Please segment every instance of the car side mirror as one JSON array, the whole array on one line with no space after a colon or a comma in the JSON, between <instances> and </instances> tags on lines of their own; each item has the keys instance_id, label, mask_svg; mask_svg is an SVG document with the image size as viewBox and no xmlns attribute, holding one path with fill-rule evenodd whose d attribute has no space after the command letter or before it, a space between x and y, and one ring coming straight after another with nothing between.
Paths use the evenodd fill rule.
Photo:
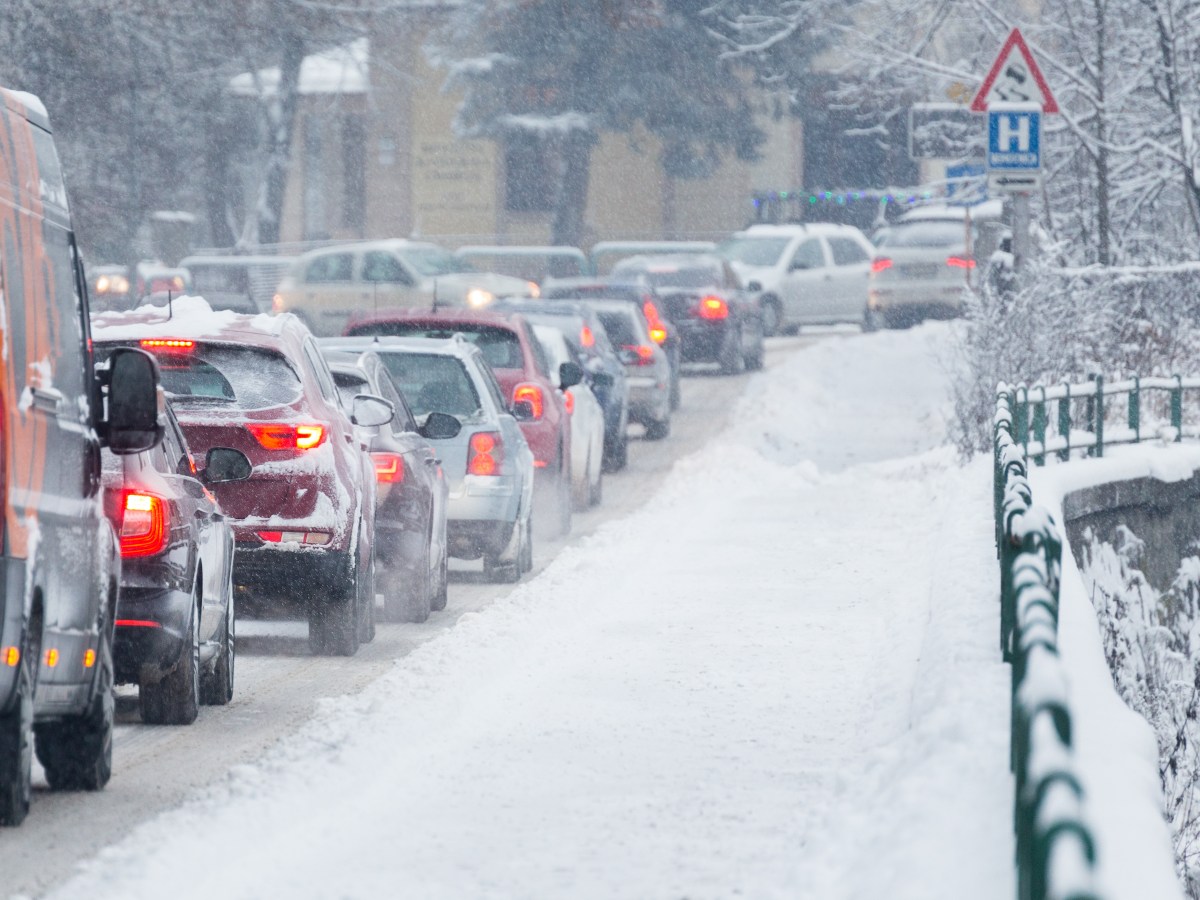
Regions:
<instances>
[{"instance_id":1,"label":"car side mirror","mask_svg":"<svg viewBox=\"0 0 1200 900\"><path fill-rule=\"evenodd\" d=\"M613 376L606 372L596 372L591 377L591 382L595 387L604 388L612 387L615 383Z\"/></svg>"},{"instance_id":2,"label":"car side mirror","mask_svg":"<svg viewBox=\"0 0 1200 900\"><path fill-rule=\"evenodd\" d=\"M561 364L559 368L559 388L564 391L581 383L584 379L584 372L581 366L573 362L568 361Z\"/></svg>"},{"instance_id":3,"label":"car side mirror","mask_svg":"<svg viewBox=\"0 0 1200 900\"><path fill-rule=\"evenodd\" d=\"M418 429L419 434L429 440L448 440L457 437L461 430L461 422L455 417L446 413L436 412L430 412L425 421Z\"/></svg>"},{"instance_id":4,"label":"car side mirror","mask_svg":"<svg viewBox=\"0 0 1200 900\"><path fill-rule=\"evenodd\" d=\"M518 400L512 406L511 413L517 421L532 421L535 417L535 412L533 404L527 400Z\"/></svg>"},{"instance_id":5,"label":"car side mirror","mask_svg":"<svg viewBox=\"0 0 1200 900\"><path fill-rule=\"evenodd\" d=\"M252 465L245 454L235 449L223 447L215 447L209 449L206 455L206 465L200 477L205 484L215 484L243 481L251 477Z\"/></svg>"},{"instance_id":6,"label":"car side mirror","mask_svg":"<svg viewBox=\"0 0 1200 900\"><path fill-rule=\"evenodd\" d=\"M750 281L746 286L746 290L754 293L761 292L763 289L761 282L757 281Z\"/></svg>"},{"instance_id":7,"label":"car side mirror","mask_svg":"<svg viewBox=\"0 0 1200 900\"><path fill-rule=\"evenodd\" d=\"M109 449L116 454L133 454L151 449L161 443L165 430L165 402L159 388L159 374L157 361L149 354L134 348L118 348L111 353L106 380L108 385L107 416L104 429Z\"/></svg>"},{"instance_id":8,"label":"car side mirror","mask_svg":"<svg viewBox=\"0 0 1200 900\"><path fill-rule=\"evenodd\" d=\"M392 421L395 415L395 409L391 402L381 397L367 394L358 394L353 398L351 420L356 425L364 427L376 427L384 425Z\"/></svg>"}]
</instances>

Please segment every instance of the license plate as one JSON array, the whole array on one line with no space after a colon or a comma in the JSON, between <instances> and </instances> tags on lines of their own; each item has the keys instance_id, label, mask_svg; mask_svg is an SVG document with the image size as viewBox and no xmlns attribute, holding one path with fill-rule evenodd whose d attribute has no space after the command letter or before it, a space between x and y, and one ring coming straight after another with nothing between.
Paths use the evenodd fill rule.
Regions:
<instances>
[{"instance_id":1,"label":"license plate","mask_svg":"<svg viewBox=\"0 0 1200 900\"><path fill-rule=\"evenodd\" d=\"M936 264L912 264L899 267L900 271L903 276L907 278L918 279L927 279L936 278L940 271L940 267Z\"/></svg>"}]
</instances>

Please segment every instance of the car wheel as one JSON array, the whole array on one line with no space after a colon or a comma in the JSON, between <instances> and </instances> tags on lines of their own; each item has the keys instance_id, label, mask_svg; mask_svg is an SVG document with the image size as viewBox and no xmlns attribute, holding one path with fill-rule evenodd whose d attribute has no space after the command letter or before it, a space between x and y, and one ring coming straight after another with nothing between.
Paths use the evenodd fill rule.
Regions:
<instances>
[{"instance_id":1,"label":"car wheel","mask_svg":"<svg viewBox=\"0 0 1200 900\"><path fill-rule=\"evenodd\" d=\"M596 478L589 484L588 507L594 507L598 505L602 502L603 494L603 482L604 472L601 466L597 471Z\"/></svg>"},{"instance_id":2,"label":"car wheel","mask_svg":"<svg viewBox=\"0 0 1200 900\"><path fill-rule=\"evenodd\" d=\"M861 328L864 333L869 333L878 331L883 323L879 311L868 306L864 311Z\"/></svg>"},{"instance_id":3,"label":"car wheel","mask_svg":"<svg viewBox=\"0 0 1200 900\"><path fill-rule=\"evenodd\" d=\"M666 438L670 433L671 422L669 417L659 421L650 422L646 427L645 439L654 441Z\"/></svg>"},{"instance_id":4,"label":"car wheel","mask_svg":"<svg viewBox=\"0 0 1200 900\"><path fill-rule=\"evenodd\" d=\"M514 532L504 553L498 554L485 554L483 558L483 570L486 580L493 583L516 583L523 573L527 545L531 547L532 537L532 513L523 519L519 518L514 527Z\"/></svg>"},{"instance_id":5,"label":"car wheel","mask_svg":"<svg viewBox=\"0 0 1200 900\"><path fill-rule=\"evenodd\" d=\"M200 603L200 589L198 584L193 597L188 630L189 640L182 650L177 665L157 682L142 681L139 686L139 704L142 720L147 724L170 725L187 725L195 721L200 703L199 621Z\"/></svg>"},{"instance_id":6,"label":"car wheel","mask_svg":"<svg viewBox=\"0 0 1200 900\"><path fill-rule=\"evenodd\" d=\"M236 635L234 601L232 591L226 606L226 612L222 630L221 641L213 671L203 674L201 684L201 702L206 705L226 705L232 698L234 691L236 652Z\"/></svg>"},{"instance_id":7,"label":"car wheel","mask_svg":"<svg viewBox=\"0 0 1200 900\"><path fill-rule=\"evenodd\" d=\"M592 488L591 479L592 463L591 452L590 450L583 470L581 479L572 483L572 502L574 510L581 511L586 509L591 505L590 500Z\"/></svg>"},{"instance_id":8,"label":"car wheel","mask_svg":"<svg viewBox=\"0 0 1200 900\"><path fill-rule=\"evenodd\" d=\"M359 574L357 561L341 591L333 596L312 598L309 613L309 640L311 652L315 655L353 656L359 649L358 614L359 610L358 581Z\"/></svg>"},{"instance_id":9,"label":"car wheel","mask_svg":"<svg viewBox=\"0 0 1200 900\"><path fill-rule=\"evenodd\" d=\"M723 374L734 375L742 373L745 367L745 363L741 348L742 342L742 335L740 327L726 340L719 359L720 368Z\"/></svg>"},{"instance_id":10,"label":"car wheel","mask_svg":"<svg viewBox=\"0 0 1200 900\"><path fill-rule=\"evenodd\" d=\"M628 461L628 438L623 429L620 434L605 446L604 469L608 472L616 472L625 468Z\"/></svg>"},{"instance_id":11,"label":"car wheel","mask_svg":"<svg viewBox=\"0 0 1200 900\"><path fill-rule=\"evenodd\" d=\"M441 558L435 587L430 598L430 608L434 611L441 611L445 609L448 601L448 554L443 551Z\"/></svg>"},{"instance_id":12,"label":"car wheel","mask_svg":"<svg viewBox=\"0 0 1200 900\"><path fill-rule=\"evenodd\" d=\"M766 296L761 300L763 330L764 336L772 336L776 334L782 320L782 313L779 301L775 296Z\"/></svg>"},{"instance_id":13,"label":"car wheel","mask_svg":"<svg viewBox=\"0 0 1200 900\"><path fill-rule=\"evenodd\" d=\"M53 790L81 790L96 791L102 789L111 777L113 733L115 713L112 643L113 639L113 620L106 615L106 624L101 627L97 655L96 693L86 713L56 722L35 726L35 747L37 758L43 767L47 781ZM108 609L115 608L115 597L111 597Z\"/></svg>"},{"instance_id":14,"label":"car wheel","mask_svg":"<svg viewBox=\"0 0 1200 900\"><path fill-rule=\"evenodd\" d=\"M355 580L358 587L357 595L358 611L357 617L359 644L371 643L376 635L375 598L375 566L373 552L364 578L362 574Z\"/></svg>"},{"instance_id":15,"label":"car wheel","mask_svg":"<svg viewBox=\"0 0 1200 900\"><path fill-rule=\"evenodd\" d=\"M532 512L527 519L524 531L524 540L520 557L520 567L522 574L531 572L533 568L533 533Z\"/></svg>"},{"instance_id":16,"label":"car wheel","mask_svg":"<svg viewBox=\"0 0 1200 900\"><path fill-rule=\"evenodd\" d=\"M30 622L30 642L23 650L20 660L14 709L0 719L0 826L19 826L26 817L30 806L33 747L33 698L34 690L33 661L40 659L40 650L35 639L35 633L40 636L41 622L35 619Z\"/></svg>"},{"instance_id":17,"label":"car wheel","mask_svg":"<svg viewBox=\"0 0 1200 900\"><path fill-rule=\"evenodd\" d=\"M669 406L671 411L677 410L681 404L681 378L678 368L674 368L672 372L670 386Z\"/></svg>"}]
</instances>

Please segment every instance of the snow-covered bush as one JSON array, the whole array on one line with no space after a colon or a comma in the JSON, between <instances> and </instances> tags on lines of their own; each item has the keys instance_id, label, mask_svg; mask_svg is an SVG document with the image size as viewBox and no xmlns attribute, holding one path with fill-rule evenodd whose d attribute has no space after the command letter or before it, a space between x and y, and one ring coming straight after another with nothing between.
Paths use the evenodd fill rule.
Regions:
<instances>
[{"instance_id":1,"label":"snow-covered bush","mask_svg":"<svg viewBox=\"0 0 1200 900\"><path fill-rule=\"evenodd\" d=\"M990 448L994 391L999 382L1049 385L1066 381L1077 383L1099 374L1107 380L1132 376L1198 374L1200 366L1200 265L1064 269L1033 263L1021 290L1008 295L987 289L967 294L965 327L957 347L955 399L958 446L965 456ZM1144 402L1143 413L1149 420L1166 416ZM1107 414L1121 417L1125 407L1113 403Z\"/></svg>"},{"instance_id":2,"label":"snow-covered bush","mask_svg":"<svg viewBox=\"0 0 1200 900\"><path fill-rule=\"evenodd\" d=\"M1153 589L1140 569L1146 545L1123 526L1111 545L1086 532L1081 568L1095 607L1108 663L1117 689L1125 702L1151 724L1158 742L1165 817L1172 824L1178 872L1191 898L1200 898L1200 723L1197 719L1200 708L1200 556L1184 558L1172 586L1164 594Z\"/></svg>"}]
</instances>

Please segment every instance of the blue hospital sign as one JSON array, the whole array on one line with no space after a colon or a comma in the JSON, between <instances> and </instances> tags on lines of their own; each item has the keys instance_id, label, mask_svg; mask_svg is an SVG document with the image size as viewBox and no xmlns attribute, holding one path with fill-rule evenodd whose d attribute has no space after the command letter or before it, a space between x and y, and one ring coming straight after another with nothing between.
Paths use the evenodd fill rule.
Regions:
<instances>
[{"instance_id":1,"label":"blue hospital sign","mask_svg":"<svg viewBox=\"0 0 1200 900\"><path fill-rule=\"evenodd\" d=\"M1040 111L1034 110L1003 111L999 110L988 110L988 168L994 170L1025 171L1029 172L1040 170Z\"/></svg>"}]
</instances>

